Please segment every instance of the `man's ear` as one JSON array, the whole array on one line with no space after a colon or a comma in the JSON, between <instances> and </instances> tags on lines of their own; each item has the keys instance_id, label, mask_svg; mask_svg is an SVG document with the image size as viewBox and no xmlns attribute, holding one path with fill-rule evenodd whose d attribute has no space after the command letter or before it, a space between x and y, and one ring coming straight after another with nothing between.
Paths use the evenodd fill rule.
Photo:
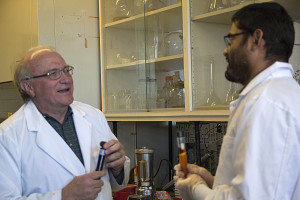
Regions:
<instances>
[{"instance_id":1,"label":"man's ear","mask_svg":"<svg viewBox=\"0 0 300 200\"><path fill-rule=\"evenodd\" d=\"M251 38L251 50L256 50L254 49L260 48L264 46L263 33L264 32L260 29L256 29L252 35Z\"/></svg>"},{"instance_id":2,"label":"man's ear","mask_svg":"<svg viewBox=\"0 0 300 200\"><path fill-rule=\"evenodd\" d=\"M34 88L32 86L31 82L27 81L22 81L20 84L21 89L28 94L31 98L35 96Z\"/></svg>"}]
</instances>

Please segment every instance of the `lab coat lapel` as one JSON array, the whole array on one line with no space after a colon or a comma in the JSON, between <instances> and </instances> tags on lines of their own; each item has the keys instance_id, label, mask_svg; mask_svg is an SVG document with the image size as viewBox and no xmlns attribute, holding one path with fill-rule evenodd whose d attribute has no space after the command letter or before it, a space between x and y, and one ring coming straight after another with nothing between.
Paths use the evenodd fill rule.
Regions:
<instances>
[{"instance_id":1,"label":"lab coat lapel","mask_svg":"<svg viewBox=\"0 0 300 200\"><path fill-rule=\"evenodd\" d=\"M83 158L86 171L87 172L91 171L90 167L91 165L91 161L93 161L93 159L91 157L91 145L92 127L91 123L87 121L85 117L87 115L82 111L78 110L75 105L71 105L71 106L73 113L73 117L76 130Z\"/></svg>"},{"instance_id":2,"label":"lab coat lapel","mask_svg":"<svg viewBox=\"0 0 300 200\"><path fill-rule=\"evenodd\" d=\"M32 132L36 132L37 144L42 150L68 171L75 176L81 175L85 173L84 167L80 161L75 154L62 138L44 118L32 102L28 102L28 110L24 113L26 113L26 119L31 119L27 121L28 129Z\"/></svg>"}]
</instances>

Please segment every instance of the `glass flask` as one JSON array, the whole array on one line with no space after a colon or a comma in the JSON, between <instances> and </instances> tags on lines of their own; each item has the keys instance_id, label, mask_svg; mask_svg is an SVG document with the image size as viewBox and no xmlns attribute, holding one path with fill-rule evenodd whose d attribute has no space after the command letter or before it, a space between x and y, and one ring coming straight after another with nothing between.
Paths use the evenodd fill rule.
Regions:
<instances>
[{"instance_id":1,"label":"glass flask","mask_svg":"<svg viewBox=\"0 0 300 200\"><path fill-rule=\"evenodd\" d=\"M145 0L146 8L146 10L147 12L155 10L159 8L158 1L159 0Z\"/></svg>"},{"instance_id":2,"label":"glass flask","mask_svg":"<svg viewBox=\"0 0 300 200\"><path fill-rule=\"evenodd\" d=\"M164 0L134 0L134 11L135 15L140 14L144 12L148 12L164 7L168 5L168 1Z\"/></svg>"},{"instance_id":3,"label":"glass flask","mask_svg":"<svg viewBox=\"0 0 300 200\"><path fill-rule=\"evenodd\" d=\"M234 91L232 96L232 100L238 99L239 97L240 92L240 88L238 83L233 83Z\"/></svg>"},{"instance_id":4,"label":"glass flask","mask_svg":"<svg viewBox=\"0 0 300 200\"><path fill-rule=\"evenodd\" d=\"M147 88L146 79L144 78L140 78L138 81L138 89L137 94L139 98L138 97L137 104L137 108L140 109L145 109L146 107L146 90L147 92L146 86Z\"/></svg>"},{"instance_id":5,"label":"glass flask","mask_svg":"<svg viewBox=\"0 0 300 200\"><path fill-rule=\"evenodd\" d=\"M233 83L234 93L233 91L232 98L231 96L232 101L238 99L239 97L240 92L241 88L238 86L241 86L237 83Z\"/></svg>"},{"instance_id":6,"label":"glass flask","mask_svg":"<svg viewBox=\"0 0 300 200\"><path fill-rule=\"evenodd\" d=\"M116 91L112 92L110 92L109 95L107 103L108 110L111 111L116 111L119 107L119 105L118 92Z\"/></svg>"},{"instance_id":7,"label":"glass flask","mask_svg":"<svg viewBox=\"0 0 300 200\"><path fill-rule=\"evenodd\" d=\"M162 88L159 90L157 100L157 108L169 108L170 94L172 87L173 81L173 77L171 76L166 76L165 78L165 82Z\"/></svg>"},{"instance_id":8,"label":"glass flask","mask_svg":"<svg viewBox=\"0 0 300 200\"><path fill-rule=\"evenodd\" d=\"M145 0L134 0L134 15L137 15L143 13L145 10L145 4L144 6Z\"/></svg>"},{"instance_id":9,"label":"glass flask","mask_svg":"<svg viewBox=\"0 0 300 200\"><path fill-rule=\"evenodd\" d=\"M214 75L213 71L214 65L214 57L212 56L210 56L210 85L210 89L209 94L206 100L206 105L209 106L213 106L220 105L220 100L215 93L214 88Z\"/></svg>"},{"instance_id":10,"label":"glass flask","mask_svg":"<svg viewBox=\"0 0 300 200\"><path fill-rule=\"evenodd\" d=\"M126 106L126 91L124 90L120 90L118 91L119 105L119 109L121 110L125 110Z\"/></svg>"},{"instance_id":11,"label":"glass flask","mask_svg":"<svg viewBox=\"0 0 300 200\"><path fill-rule=\"evenodd\" d=\"M246 2L251 0L230 0L229 4L231 5L229 6L233 6L245 3Z\"/></svg>"},{"instance_id":12,"label":"glass flask","mask_svg":"<svg viewBox=\"0 0 300 200\"><path fill-rule=\"evenodd\" d=\"M225 103L228 104L232 101L232 96L234 92L233 85L233 83L231 82L229 82L229 88L226 94Z\"/></svg>"},{"instance_id":13,"label":"glass flask","mask_svg":"<svg viewBox=\"0 0 300 200\"><path fill-rule=\"evenodd\" d=\"M173 31L175 32L171 32L166 35L165 38L164 43L165 41L165 51L168 56L182 54L183 52L183 38L182 31Z\"/></svg>"},{"instance_id":14,"label":"glass flask","mask_svg":"<svg viewBox=\"0 0 300 200\"><path fill-rule=\"evenodd\" d=\"M153 109L157 108L157 88L156 79L154 78L149 77L148 79L147 77L147 98L146 103L147 101L147 108L149 109Z\"/></svg>"},{"instance_id":15,"label":"glass flask","mask_svg":"<svg viewBox=\"0 0 300 200\"><path fill-rule=\"evenodd\" d=\"M116 56L115 60L115 64L120 64L129 63L130 61L129 56L125 53L117 53Z\"/></svg>"},{"instance_id":16,"label":"glass flask","mask_svg":"<svg viewBox=\"0 0 300 200\"><path fill-rule=\"evenodd\" d=\"M161 18L158 16L154 16L150 23L153 27L153 31L150 32L152 33L148 33L147 38L146 57L147 59L151 58L149 59L164 57L165 55L165 51L164 32L164 28L162 23L161 22Z\"/></svg>"},{"instance_id":17,"label":"glass flask","mask_svg":"<svg viewBox=\"0 0 300 200\"><path fill-rule=\"evenodd\" d=\"M132 16L132 4L131 6L132 0L115 0L114 7L113 9L114 13L113 21L116 21L128 18Z\"/></svg>"},{"instance_id":18,"label":"glass flask","mask_svg":"<svg viewBox=\"0 0 300 200\"><path fill-rule=\"evenodd\" d=\"M166 6L172 5L177 3L177 0L159 0L160 3Z\"/></svg>"},{"instance_id":19,"label":"glass flask","mask_svg":"<svg viewBox=\"0 0 300 200\"><path fill-rule=\"evenodd\" d=\"M226 95L226 104L229 104L230 102L239 98L240 88L239 89L239 84L231 82L230 81L230 86Z\"/></svg>"},{"instance_id":20,"label":"glass flask","mask_svg":"<svg viewBox=\"0 0 300 200\"><path fill-rule=\"evenodd\" d=\"M173 76L173 82L172 87L170 92L169 107L173 108L184 107L185 103L185 98L184 83L180 78L180 76L179 71L175 71L175 73Z\"/></svg>"},{"instance_id":21,"label":"glass flask","mask_svg":"<svg viewBox=\"0 0 300 200\"><path fill-rule=\"evenodd\" d=\"M300 83L300 70L296 70L293 76L293 77L298 83L299 85Z\"/></svg>"},{"instance_id":22,"label":"glass flask","mask_svg":"<svg viewBox=\"0 0 300 200\"><path fill-rule=\"evenodd\" d=\"M170 95L171 97L170 93L172 88L173 82L173 77L171 76L166 76L165 79L166 80L165 84L163 88L163 94L164 102L164 106L165 108L169 108L170 106Z\"/></svg>"},{"instance_id":23,"label":"glass flask","mask_svg":"<svg viewBox=\"0 0 300 200\"><path fill-rule=\"evenodd\" d=\"M213 11L220 10L225 8L228 7L228 3L227 1L229 0L210 0L209 6L209 10L210 12Z\"/></svg>"}]
</instances>

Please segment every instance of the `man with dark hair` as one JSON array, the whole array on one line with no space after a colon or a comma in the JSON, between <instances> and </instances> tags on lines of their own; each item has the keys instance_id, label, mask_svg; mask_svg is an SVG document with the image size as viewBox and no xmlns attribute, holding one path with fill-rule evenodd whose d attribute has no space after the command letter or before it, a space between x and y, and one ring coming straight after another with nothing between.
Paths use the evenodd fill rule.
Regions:
<instances>
[{"instance_id":1,"label":"man with dark hair","mask_svg":"<svg viewBox=\"0 0 300 200\"><path fill-rule=\"evenodd\" d=\"M228 80L242 84L243 88L238 99L230 103L230 115L226 134L223 139L218 168L214 178L206 169L189 163L187 179L184 176L179 165L174 166L177 173L175 177L176 185L185 200L193 199L218 200L228 199L265 200L269 199L288 200L300 200L300 194L300 109L300 88L298 84L293 78L293 68L288 62L293 48L295 33L292 20L283 7L276 3L262 3L249 5L239 10L232 18L232 25L229 34L224 37L226 48L223 53L228 63L225 75Z\"/></svg>"}]
</instances>

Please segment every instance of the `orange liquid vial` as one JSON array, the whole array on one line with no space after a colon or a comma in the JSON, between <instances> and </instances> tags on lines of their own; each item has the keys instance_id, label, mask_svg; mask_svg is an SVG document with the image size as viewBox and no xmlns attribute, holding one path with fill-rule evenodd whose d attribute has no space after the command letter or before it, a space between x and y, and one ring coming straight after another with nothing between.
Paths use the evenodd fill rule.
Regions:
<instances>
[{"instance_id":1,"label":"orange liquid vial","mask_svg":"<svg viewBox=\"0 0 300 200\"><path fill-rule=\"evenodd\" d=\"M179 160L181 169L184 173L185 178L186 177L188 172L187 167L187 156L185 148L184 151L181 152L181 148L179 151L180 152L179 155Z\"/></svg>"},{"instance_id":2,"label":"orange liquid vial","mask_svg":"<svg viewBox=\"0 0 300 200\"><path fill-rule=\"evenodd\" d=\"M177 135L177 143L179 156L179 160L181 171L185 172L184 173L185 178L186 177L188 172L187 167L187 156L185 144L185 139L182 132L178 132Z\"/></svg>"}]
</instances>

